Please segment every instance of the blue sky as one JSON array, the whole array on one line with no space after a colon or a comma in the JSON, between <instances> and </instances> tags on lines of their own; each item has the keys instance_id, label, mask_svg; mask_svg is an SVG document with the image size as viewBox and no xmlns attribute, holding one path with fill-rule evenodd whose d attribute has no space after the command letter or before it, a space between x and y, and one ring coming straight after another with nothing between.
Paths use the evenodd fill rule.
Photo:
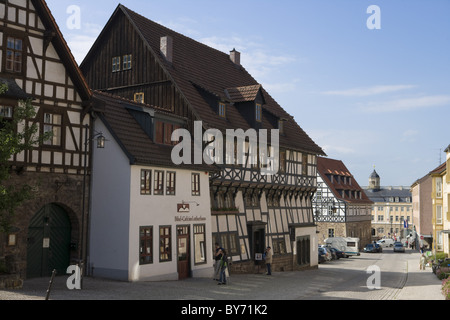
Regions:
<instances>
[{"instance_id":1,"label":"blue sky","mask_svg":"<svg viewBox=\"0 0 450 320\"><path fill-rule=\"evenodd\" d=\"M446 0L301 0L285 1L263 0L220 1L214 0L166 1L122 0L122 4L146 17L205 44L227 53L235 48L242 53L242 64L297 121L316 143L322 147L330 158L342 160L361 185L366 186L375 165L384 186L408 186L434 169L445 160L444 150L450 143L450 1ZM108 0L86 1L46 0L76 58L79 64L119 3ZM80 29L68 28L66 23L72 14L66 10L72 5L80 7ZM366 13L371 4L379 7L381 29L368 29L367 24L373 13Z\"/></svg>"}]
</instances>

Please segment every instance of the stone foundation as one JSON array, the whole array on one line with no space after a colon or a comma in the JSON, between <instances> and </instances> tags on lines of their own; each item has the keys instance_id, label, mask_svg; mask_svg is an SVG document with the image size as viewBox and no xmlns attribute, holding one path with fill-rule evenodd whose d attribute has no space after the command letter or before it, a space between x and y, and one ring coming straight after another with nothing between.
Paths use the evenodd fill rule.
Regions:
<instances>
[{"instance_id":1,"label":"stone foundation","mask_svg":"<svg viewBox=\"0 0 450 320\"><path fill-rule=\"evenodd\" d=\"M23 281L24 280L20 279L19 275L0 275L0 290L11 290L22 289L23 287Z\"/></svg>"}]
</instances>

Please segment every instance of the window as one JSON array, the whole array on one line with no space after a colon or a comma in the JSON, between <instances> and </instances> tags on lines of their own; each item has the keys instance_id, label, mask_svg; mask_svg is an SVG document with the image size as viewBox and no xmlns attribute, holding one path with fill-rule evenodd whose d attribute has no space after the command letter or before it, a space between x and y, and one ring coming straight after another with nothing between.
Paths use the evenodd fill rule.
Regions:
<instances>
[{"instance_id":1,"label":"window","mask_svg":"<svg viewBox=\"0 0 450 320\"><path fill-rule=\"evenodd\" d=\"M166 183L166 195L175 195L176 191L176 173L174 172L167 172Z\"/></svg>"},{"instance_id":2,"label":"window","mask_svg":"<svg viewBox=\"0 0 450 320\"><path fill-rule=\"evenodd\" d=\"M160 227L160 262L165 262L170 261L172 260L172 256L171 251L172 253L171 236L171 228L172 227L169 226L165 227Z\"/></svg>"},{"instance_id":3,"label":"window","mask_svg":"<svg viewBox=\"0 0 450 320\"><path fill-rule=\"evenodd\" d=\"M194 256L195 254L194 263L196 265L203 264L207 263L206 256L206 226L204 225L194 225Z\"/></svg>"},{"instance_id":4,"label":"window","mask_svg":"<svg viewBox=\"0 0 450 320\"><path fill-rule=\"evenodd\" d=\"M124 55L123 58L123 70L130 70L132 67L132 55L130 54L128 55ZM119 62L120 64L120 59Z\"/></svg>"},{"instance_id":5,"label":"window","mask_svg":"<svg viewBox=\"0 0 450 320\"><path fill-rule=\"evenodd\" d=\"M144 103L144 93L142 92L138 92L140 93L135 93L134 96L134 101L138 103Z\"/></svg>"},{"instance_id":6,"label":"window","mask_svg":"<svg viewBox=\"0 0 450 320\"><path fill-rule=\"evenodd\" d=\"M13 116L13 107L7 106L0 106L0 129L4 127L4 125L8 122L12 122Z\"/></svg>"},{"instance_id":7,"label":"window","mask_svg":"<svg viewBox=\"0 0 450 320\"><path fill-rule=\"evenodd\" d=\"M45 113L44 114L44 133L52 133L52 137L45 141L44 140L44 145L51 146L61 146L62 138L62 115L57 114Z\"/></svg>"},{"instance_id":8,"label":"window","mask_svg":"<svg viewBox=\"0 0 450 320\"><path fill-rule=\"evenodd\" d=\"M335 236L335 230L333 229L328 229L328 238L334 238Z\"/></svg>"},{"instance_id":9,"label":"window","mask_svg":"<svg viewBox=\"0 0 450 320\"><path fill-rule=\"evenodd\" d=\"M171 146L175 145L179 142L174 141L173 143L172 139L172 135L176 130L181 128L181 126L161 121L156 121L155 130L155 142L159 144L169 145Z\"/></svg>"},{"instance_id":10,"label":"window","mask_svg":"<svg viewBox=\"0 0 450 320\"><path fill-rule=\"evenodd\" d=\"M151 177L152 171L150 170L141 170L141 195L151 195Z\"/></svg>"},{"instance_id":11,"label":"window","mask_svg":"<svg viewBox=\"0 0 450 320\"><path fill-rule=\"evenodd\" d=\"M277 239L273 239L273 245L272 243L273 250L273 254L277 255L281 255L286 254L287 250L286 249L286 240L283 238L279 238Z\"/></svg>"},{"instance_id":12,"label":"window","mask_svg":"<svg viewBox=\"0 0 450 320\"><path fill-rule=\"evenodd\" d=\"M302 157L302 175L307 176L308 174L308 156L307 154L303 154Z\"/></svg>"},{"instance_id":13,"label":"window","mask_svg":"<svg viewBox=\"0 0 450 320\"><path fill-rule=\"evenodd\" d=\"M139 248L140 256L140 265L151 264L153 263L153 227L140 227L140 250Z\"/></svg>"},{"instance_id":14,"label":"window","mask_svg":"<svg viewBox=\"0 0 450 320\"><path fill-rule=\"evenodd\" d=\"M297 264L301 266L310 264L311 260L311 240L310 236L305 236L303 237L299 237L297 240Z\"/></svg>"},{"instance_id":15,"label":"window","mask_svg":"<svg viewBox=\"0 0 450 320\"><path fill-rule=\"evenodd\" d=\"M200 196L200 174L193 173L192 176L192 196Z\"/></svg>"},{"instance_id":16,"label":"window","mask_svg":"<svg viewBox=\"0 0 450 320\"><path fill-rule=\"evenodd\" d=\"M17 73L21 73L23 69L23 43L22 39L11 37L7 37L7 44L6 61L6 65L5 67L6 71Z\"/></svg>"},{"instance_id":17,"label":"window","mask_svg":"<svg viewBox=\"0 0 450 320\"><path fill-rule=\"evenodd\" d=\"M439 225L443 224L442 215L442 206L438 205L437 207L436 205L436 224L440 224Z\"/></svg>"},{"instance_id":18,"label":"window","mask_svg":"<svg viewBox=\"0 0 450 320\"><path fill-rule=\"evenodd\" d=\"M262 105L260 104L256 104L256 121L261 122L262 122Z\"/></svg>"},{"instance_id":19,"label":"window","mask_svg":"<svg viewBox=\"0 0 450 320\"><path fill-rule=\"evenodd\" d=\"M155 171L154 184L154 195L164 195L164 171Z\"/></svg>"},{"instance_id":20,"label":"window","mask_svg":"<svg viewBox=\"0 0 450 320\"><path fill-rule=\"evenodd\" d=\"M443 182L442 177L438 177L437 179L436 177L436 197L438 198L442 198L442 184Z\"/></svg>"},{"instance_id":21,"label":"window","mask_svg":"<svg viewBox=\"0 0 450 320\"><path fill-rule=\"evenodd\" d=\"M286 173L286 151L280 151L280 166L279 171L282 173Z\"/></svg>"},{"instance_id":22,"label":"window","mask_svg":"<svg viewBox=\"0 0 450 320\"><path fill-rule=\"evenodd\" d=\"M226 105L223 103L219 103L219 116L223 118L226 118Z\"/></svg>"},{"instance_id":23,"label":"window","mask_svg":"<svg viewBox=\"0 0 450 320\"><path fill-rule=\"evenodd\" d=\"M9 106L0 106L0 119L1 117L3 121L3 118L8 119L12 119L13 117L13 107Z\"/></svg>"},{"instance_id":24,"label":"window","mask_svg":"<svg viewBox=\"0 0 450 320\"><path fill-rule=\"evenodd\" d=\"M117 72L121 70L121 58L119 57L113 57L112 60L112 72Z\"/></svg>"},{"instance_id":25,"label":"window","mask_svg":"<svg viewBox=\"0 0 450 320\"><path fill-rule=\"evenodd\" d=\"M215 243L219 243L227 252L228 256L240 255L239 243L238 238L238 234L237 232L233 232L231 233L213 234L212 239L214 244Z\"/></svg>"}]
</instances>

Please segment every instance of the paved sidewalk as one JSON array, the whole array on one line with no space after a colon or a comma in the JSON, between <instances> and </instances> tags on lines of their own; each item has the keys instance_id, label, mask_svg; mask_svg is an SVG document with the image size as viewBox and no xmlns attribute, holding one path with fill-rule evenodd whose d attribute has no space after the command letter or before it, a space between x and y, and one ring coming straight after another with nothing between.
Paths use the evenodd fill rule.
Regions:
<instances>
[{"instance_id":1,"label":"paved sidewalk","mask_svg":"<svg viewBox=\"0 0 450 320\"><path fill-rule=\"evenodd\" d=\"M82 300L86 301L97 300L109 301L126 300L157 300L220 301L236 300L243 301L270 301L290 299L297 300L315 296L325 295L325 293L335 291L339 292L339 288L334 288L333 282L336 274L335 270L323 268L319 270L312 270L301 272L293 272L277 273L273 278L261 274L237 275L231 275L231 286L219 286L211 279L190 279L183 281L140 283L129 283L105 280L94 278L85 278L83 290L68 290L66 285L67 277L56 277L50 296L50 300ZM389 290L395 293L389 299L398 300L445 300L441 292L441 282L431 271L431 267L421 272L419 268L420 253L411 253L407 259L407 277L403 289ZM23 289L10 291L0 290L0 300L44 300L49 284L49 278L26 280ZM352 261L344 260L342 267L351 267ZM354 292L343 299L352 300Z\"/></svg>"},{"instance_id":2,"label":"paved sidewalk","mask_svg":"<svg viewBox=\"0 0 450 320\"><path fill-rule=\"evenodd\" d=\"M445 299L441 292L442 283L432 271L430 266L425 269L427 270L420 270L420 266L419 264L421 253L413 253L408 260L408 276L406 284L397 297L397 300L445 300Z\"/></svg>"}]
</instances>

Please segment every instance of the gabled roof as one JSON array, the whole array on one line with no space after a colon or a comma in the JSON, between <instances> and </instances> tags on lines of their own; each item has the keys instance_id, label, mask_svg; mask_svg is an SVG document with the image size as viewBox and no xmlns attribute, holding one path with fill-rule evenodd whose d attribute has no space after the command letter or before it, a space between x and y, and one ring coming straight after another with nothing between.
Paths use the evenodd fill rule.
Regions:
<instances>
[{"instance_id":1,"label":"gabled roof","mask_svg":"<svg viewBox=\"0 0 450 320\"><path fill-rule=\"evenodd\" d=\"M325 155L324 151L304 132L291 116L282 109L278 104L243 67L232 62L229 55L194 40L154 22L123 6L119 5L112 17L82 64L82 67L89 60L90 54L96 51L101 42L100 38L104 36L109 25L114 23L116 15L122 14L126 16L148 48L185 100L195 116L203 122L205 128L214 128L224 131L228 129L250 129L251 125L243 116L237 106L232 104L227 109L227 118L223 119L213 110L202 94L202 89L216 97L227 98L228 91L230 101L248 101L261 92L265 103L263 107L267 114L263 113L262 129L278 129L271 119L272 115L287 120L284 126L285 136L280 136L280 145L313 154ZM167 61L160 50L160 38L167 36L173 38L173 57L172 62Z\"/></svg>"},{"instance_id":2,"label":"gabled roof","mask_svg":"<svg viewBox=\"0 0 450 320\"><path fill-rule=\"evenodd\" d=\"M63 62L66 69L71 78L72 81L77 89L80 96L83 101L89 100L92 94L92 93L69 48L49 8L44 0L31 0L31 1L37 12L45 28L52 36L51 41L58 55Z\"/></svg>"},{"instance_id":3,"label":"gabled roof","mask_svg":"<svg viewBox=\"0 0 450 320\"><path fill-rule=\"evenodd\" d=\"M322 157L318 157L318 162L317 166L318 172L324 181L333 193L335 197L341 200L351 203L358 203L371 204L372 202L367 196L356 180L353 176L349 171L342 161ZM356 191L361 192L361 199L350 198L346 197L342 197L341 191ZM329 180L329 175L351 178L351 183L342 183L342 179L336 180L338 179Z\"/></svg>"}]
</instances>

